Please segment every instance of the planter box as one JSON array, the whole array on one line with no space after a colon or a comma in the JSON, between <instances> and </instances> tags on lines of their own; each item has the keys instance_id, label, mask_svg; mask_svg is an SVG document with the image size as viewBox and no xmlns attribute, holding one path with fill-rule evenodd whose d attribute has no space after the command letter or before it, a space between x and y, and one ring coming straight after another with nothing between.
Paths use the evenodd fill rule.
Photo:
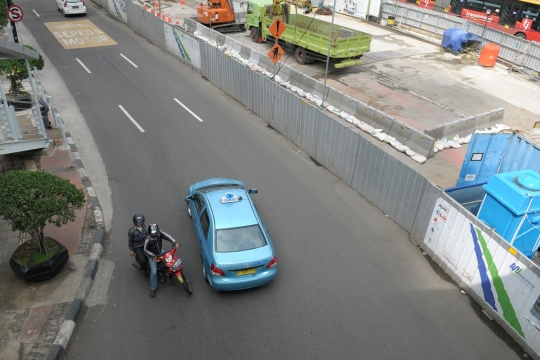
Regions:
<instances>
[{"instance_id":1,"label":"planter box","mask_svg":"<svg viewBox=\"0 0 540 360\"><path fill-rule=\"evenodd\" d=\"M69 259L69 255L67 250L64 246L53 239L50 239L57 243L59 247L59 251L50 259L42 263L28 266L22 265L15 261L13 254L11 257L9 262L12 269L16 274L25 280L31 282L38 282L46 280L55 276L60 272Z\"/></svg>"}]
</instances>

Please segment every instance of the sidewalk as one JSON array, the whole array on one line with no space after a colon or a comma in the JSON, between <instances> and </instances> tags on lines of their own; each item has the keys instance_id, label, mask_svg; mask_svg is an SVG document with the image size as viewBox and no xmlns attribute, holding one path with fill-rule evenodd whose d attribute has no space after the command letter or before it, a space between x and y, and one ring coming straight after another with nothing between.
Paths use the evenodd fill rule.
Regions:
<instances>
[{"instance_id":1,"label":"sidewalk","mask_svg":"<svg viewBox=\"0 0 540 360\"><path fill-rule=\"evenodd\" d=\"M15 275L9 264L9 258L18 245L26 240L26 235L11 231L10 225L4 220L0 218L0 270L3 274L0 283L0 360L25 359L45 359L57 336L76 296L81 283L86 275L86 269L98 227L95 220L91 197L87 196L86 206L76 211L76 220L59 228L52 225L47 225L44 232L64 245L69 251L70 259L59 275L54 278L41 283L27 283ZM55 145L46 151L37 151L4 156L0 157L0 175L16 170L46 171L69 180L79 188L86 188L88 179L80 176L85 172L77 164L77 153L71 147L63 147L60 129L55 128L47 132L50 138L55 140Z\"/></svg>"}]
</instances>

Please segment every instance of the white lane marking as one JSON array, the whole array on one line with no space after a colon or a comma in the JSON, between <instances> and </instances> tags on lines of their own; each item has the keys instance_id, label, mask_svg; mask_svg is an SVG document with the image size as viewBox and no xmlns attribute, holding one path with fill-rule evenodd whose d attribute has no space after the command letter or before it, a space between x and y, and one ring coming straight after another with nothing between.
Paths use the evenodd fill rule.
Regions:
<instances>
[{"instance_id":1,"label":"white lane marking","mask_svg":"<svg viewBox=\"0 0 540 360\"><path fill-rule=\"evenodd\" d=\"M125 56L122 54L119 55L121 56L132 65L136 68L137 68L139 67Z\"/></svg>"},{"instance_id":2,"label":"white lane marking","mask_svg":"<svg viewBox=\"0 0 540 360\"><path fill-rule=\"evenodd\" d=\"M180 105L193 116L199 121L202 122L204 121L193 112L177 99L175 98L173 99Z\"/></svg>"},{"instance_id":3,"label":"white lane marking","mask_svg":"<svg viewBox=\"0 0 540 360\"><path fill-rule=\"evenodd\" d=\"M38 16L36 17L40 17L40 16L33 8L32 11Z\"/></svg>"},{"instance_id":4,"label":"white lane marking","mask_svg":"<svg viewBox=\"0 0 540 360\"><path fill-rule=\"evenodd\" d=\"M76 59L83 68L90 74L91 72L82 62L82 61L77 58Z\"/></svg>"},{"instance_id":5,"label":"white lane marking","mask_svg":"<svg viewBox=\"0 0 540 360\"><path fill-rule=\"evenodd\" d=\"M143 134L145 131L131 116L124 108L122 105L119 105L119 107L124 113L132 122Z\"/></svg>"}]
</instances>

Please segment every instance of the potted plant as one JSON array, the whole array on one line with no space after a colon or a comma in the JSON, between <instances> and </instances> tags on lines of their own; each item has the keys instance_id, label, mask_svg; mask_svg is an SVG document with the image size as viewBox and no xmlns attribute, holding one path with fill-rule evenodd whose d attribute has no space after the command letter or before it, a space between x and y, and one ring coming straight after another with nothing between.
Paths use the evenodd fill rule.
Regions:
<instances>
[{"instance_id":1,"label":"potted plant","mask_svg":"<svg viewBox=\"0 0 540 360\"><path fill-rule=\"evenodd\" d=\"M27 232L32 238L20 245L14 252L10 259L10 264L15 273L28 281L42 281L58 274L67 261L69 256L66 248L56 240L46 237L43 232L47 222L59 227L75 219L75 209L81 208L85 203L85 193L67 180L46 172L16 171L0 176L0 215L9 222L13 231Z\"/></svg>"}]
</instances>

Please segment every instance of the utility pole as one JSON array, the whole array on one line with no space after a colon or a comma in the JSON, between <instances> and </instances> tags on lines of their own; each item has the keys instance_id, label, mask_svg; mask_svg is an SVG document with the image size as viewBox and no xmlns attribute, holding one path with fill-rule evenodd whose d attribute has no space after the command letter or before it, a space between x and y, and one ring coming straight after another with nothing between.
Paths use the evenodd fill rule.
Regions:
<instances>
[{"instance_id":1,"label":"utility pole","mask_svg":"<svg viewBox=\"0 0 540 360\"><path fill-rule=\"evenodd\" d=\"M334 0L332 11L332 21L330 27L330 32L328 48L326 65L324 81L322 99L321 108L324 108L325 99L326 87L327 77L328 73L329 61L331 46L331 45L333 41L333 28L335 15L336 7L336 0Z\"/></svg>"}]
</instances>

